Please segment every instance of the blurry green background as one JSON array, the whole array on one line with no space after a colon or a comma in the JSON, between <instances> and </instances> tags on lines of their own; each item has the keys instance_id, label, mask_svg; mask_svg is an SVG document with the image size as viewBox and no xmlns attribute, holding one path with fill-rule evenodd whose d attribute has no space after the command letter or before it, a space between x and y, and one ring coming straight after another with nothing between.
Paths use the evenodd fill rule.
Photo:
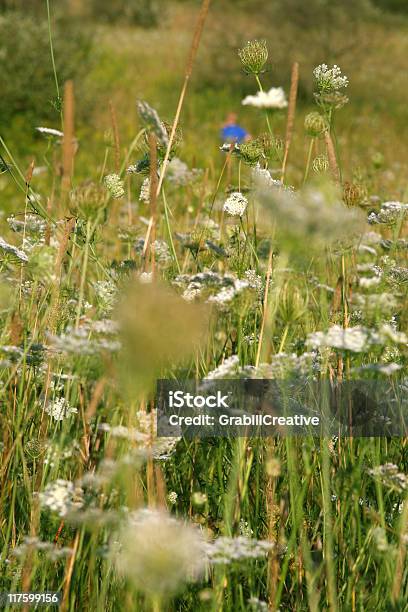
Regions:
<instances>
[{"instance_id":1,"label":"blurry green background","mask_svg":"<svg viewBox=\"0 0 408 612\"><path fill-rule=\"evenodd\" d=\"M218 131L227 111L237 111L242 124L254 135L262 122L256 109L240 106L244 95L255 92L253 80L242 72L236 51L250 38L266 38L270 52L268 71L263 77L265 87L282 85L288 93L291 65L295 59L300 62L300 85L295 137L290 161L292 172L304 165L306 143L303 132L303 117L313 105L312 86L312 68L319 63L338 63L351 80L348 92L350 104L338 113L337 125L345 170L351 175L361 164L367 167L379 151L384 155L384 171L390 184L405 170L402 165L407 158L408 22L408 2L404 0L258 0L213 0L182 116L185 144L180 156L190 164L211 165L218 143ZM109 100L115 105L122 144L130 141L138 129L135 100L145 99L156 108L164 119L171 120L174 114L193 28L200 2L196 0L50 0L55 56L60 85L68 78L74 78L76 95L76 131L80 144L76 165L77 174L86 176L110 126ZM0 132L23 164L28 164L34 155L38 165L45 142L34 132L37 125L60 128L60 118L55 106L55 87L49 51L46 0L0 0ZM284 113L276 125L278 134L284 136Z\"/></svg>"}]
</instances>

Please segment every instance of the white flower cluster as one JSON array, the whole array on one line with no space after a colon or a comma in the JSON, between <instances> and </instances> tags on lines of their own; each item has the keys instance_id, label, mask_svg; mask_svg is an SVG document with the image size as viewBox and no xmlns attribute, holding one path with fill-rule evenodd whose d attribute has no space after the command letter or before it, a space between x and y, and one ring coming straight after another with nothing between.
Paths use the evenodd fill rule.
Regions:
<instances>
[{"instance_id":1,"label":"white flower cluster","mask_svg":"<svg viewBox=\"0 0 408 612\"><path fill-rule=\"evenodd\" d=\"M117 538L120 545L119 551L116 556L116 561L119 571L133 581L136 587L154 596L169 594L177 590L183 582L191 581L199 577L204 569L205 563L205 558L203 554L204 542L198 529L174 518L162 511L144 509L130 514L120 530Z\"/></svg>"},{"instance_id":2,"label":"white flower cluster","mask_svg":"<svg viewBox=\"0 0 408 612\"><path fill-rule=\"evenodd\" d=\"M251 288L249 282L246 280L234 279L233 285L226 287L222 288L218 293L209 297L207 301L210 303L215 303L218 307L223 308L229 305L234 299L236 297L244 291Z\"/></svg>"},{"instance_id":3,"label":"white flower cluster","mask_svg":"<svg viewBox=\"0 0 408 612\"><path fill-rule=\"evenodd\" d=\"M382 204L379 213L372 212L368 217L368 222L371 224L382 224L393 225L399 221L402 221L408 217L408 204L402 203L398 201L389 201Z\"/></svg>"},{"instance_id":4,"label":"white flower cluster","mask_svg":"<svg viewBox=\"0 0 408 612\"><path fill-rule=\"evenodd\" d=\"M148 177L143 180L143 182L141 186L139 197L139 201L144 203L149 204L150 200L150 178Z\"/></svg>"},{"instance_id":5,"label":"white flower cluster","mask_svg":"<svg viewBox=\"0 0 408 612\"><path fill-rule=\"evenodd\" d=\"M125 193L123 182L118 174L113 173L109 175L105 176L104 181L106 187L110 194L114 199L118 199L124 197Z\"/></svg>"},{"instance_id":6,"label":"white flower cluster","mask_svg":"<svg viewBox=\"0 0 408 612\"><path fill-rule=\"evenodd\" d=\"M215 564L229 564L236 561L251 559L265 558L271 550L275 549L276 543L269 541L252 539L243 535L238 537L219 537L205 545L206 554L210 563Z\"/></svg>"},{"instance_id":7,"label":"white flower cluster","mask_svg":"<svg viewBox=\"0 0 408 612\"><path fill-rule=\"evenodd\" d=\"M8 243L1 237L0 238L0 250L2 250L6 253L11 255L16 258L20 261L25 263L28 262L28 257L25 252L18 248Z\"/></svg>"},{"instance_id":8,"label":"white flower cluster","mask_svg":"<svg viewBox=\"0 0 408 612\"><path fill-rule=\"evenodd\" d=\"M223 208L226 213L232 216L237 216L242 217L245 212L247 208L248 202L247 198L240 192L232 192L229 196L225 202Z\"/></svg>"},{"instance_id":9,"label":"white flower cluster","mask_svg":"<svg viewBox=\"0 0 408 612\"><path fill-rule=\"evenodd\" d=\"M248 105L259 108L274 109L281 109L286 108L288 104L285 93L282 87L273 87L268 91L259 91L254 95L249 95L244 98L242 102L243 105Z\"/></svg>"},{"instance_id":10,"label":"white flower cluster","mask_svg":"<svg viewBox=\"0 0 408 612\"><path fill-rule=\"evenodd\" d=\"M72 416L72 414L78 413L77 408L72 407L68 401L63 397L59 397L49 402L45 408L45 412L50 416L56 421L61 421Z\"/></svg>"},{"instance_id":11,"label":"white flower cluster","mask_svg":"<svg viewBox=\"0 0 408 612\"><path fill-rule=\"evenodd\" d=\"M380 312L388 312L394 310L397 306L398 302L394 294L388 293L368 294L353 293L352 300L353 309L361 309L365 312L373 312L377 310Z\"/></svg>"},{"instance_id":12,"label":"white flower cluster","mask_svg":"<svg viewBox=\"0 0 408 612\"><path fill-rule=\"evenodd\" d=\"M261 377L271 379L282 379L291 374L304 375L310 374L311 372L319 370L320 366L319 358L316 352L306 352L298 356L294 353L289 353L281 352L272 356L270 364L260 364L259 368L254 371L254 377Z\"/></svg>"},{"instance_id":13,"label":"white flower cluster","mask_svg":"<svg viewBox=\"0 0 408 612\"><path fill-rule=\"evenodd\" d=\"M16 232L21 232L39 234L43 234L46 229L46 222L39 216L32 214L26 214L23 219L19 219L12 215L6 219L11 229Z\"/></svg>"},{"instance_id":14,"label":"white flower cluster","mask_svg":"<svg viewBox=\"0 0 408 612\"><path fill-rule=\"evenodd\" d=\"M384 345L389 342L406 344L408 340L407 336L401 332L397 332L389 325L383 325L379 331L366 328L361 326L357 326L348 328L343 328L338 325L334 325L326 332L319 331L309 334L307 340L307 344L314 348L334 348L358 353L368 351L373 345Z\"/></svg>"},{"instance_id":15,"label":"white flower cluster","mask_svg":"<svg viewBox=\"0 0 408 612\"><path fill-rule=\"evenodd\" d=\"M96 281L93 285L95 292L101 303L103 310L107 312L112 311L116 304L117 300L117 295L118 291L116 286L114 282L110 280L105 280L103 281Z\"/></svg>"},{"instance_id":16,"label":"white flower cluster","mask_svg":"<svg viewBox=\"0 0 408 612\"><path fill-rule=\"evenodd\" d=\"M73 482L61 479L57 479L57 480L48 484L43 492L39 493L39 497L41 506L50 510L58 513L60 517L66 516L70 512L82 507L83 503L82 496L83 493L81 488L75 487Z\"/></svg>"},{"instance_id":17,"label":"white flower cluster","mask_svg":"<svg viewBox=\"0 0 408 612\"><path fill-rule=\"evenodd\" d=\"M260 275L257 274L255 270L251 269L249 269L244 272L245 279L248 283L250 288L255 290L260 293L262 292L263 288L263 281Z\"/></svg>"},{"instance_id":18,"label":"white flower cluster","mask_svg":"<svg viewBox=\"0 0 408 612\"><path fill-rule=\"evenodd\" d=\"M284 188L282 181L275 179L271 176L270 170L261 167L259 163L252 167L251 171L253 180L261 186L266 187L273 187Z\"/></svg>"},{"instance_id":19,"label":"white flower cluster","mask_svg":"<svg viewBox=\"0 0 408 612\"><path fill-rule=\"evenodd\" d=\"M120 350L121 346L120 342L116 340L111 340L103 338L93 339L89 339L90 329L85 327L77 329L69 328L62 334L58 336L54 335L49 335L49 341L50 349L59 352L67 354L82 355L90 356L105 350L111 352L115 352Z\"/></svg>"},{"instance_id":20,"label":"white flower cluster","mask_svg":"<svg viewBox=\"0 0 408 612\"><path fill-rule=\"evenodd\" d=\"M232 356L224 360L222 364L213 370L208 373L205 378L210 380L221 379L231 377L239 373L240 368L238 355L232 355Z\"/></svg>"},{"instance_id":21,"label":"white flower cluster","mask_svg":"<svg viewBox=\"0 0 408 612\"><path fill-rule=\"evenodd\" d=\"M324 63L314 68L313 73L318 90L322 92L330 92L337 91L348 86L349 81L347 76L343 75L339 66L334 64L331 69Z\"/></svg>"},{"instance_id":22,"label":"white flower cluster","mask_svg":"<svg viewBox=\"0 0 408 612\"><path fill-rule=\"evenodd\" d=\"M73 553L73 549L69 547L61 547L51 542L43 541L33 535L32 537L25 537L20 545L13 549L12 555L16 557L24 557L33 549L38 551L44 555L48 559L52 561L56 561L59 559L71 556Z\"/></svg>"},{"instance_id":23,"label":"white flower cluster","mask_svg":"<svg viewBox=\"0 0 408 612\"><path fill-rule=\"evenodd\" d=\"M385 463L387 464L377 466L374 468L368 470L368 472L371 476L380 481L383 485L400 493L408 490L408 476L400 471L397 465L390 463Z\"/></svg>"},{"instance_id":24,"label":"white flower cluster","mask_svg":"<svg viewBox=\"0 0 408 612\"><path fill-rule=\"evenodd\" d=\"M178 157L174 157L168 165L167 170L167 177L168 181L178 186L183 186L188 184L192 182L200 175L200 171L196 169L190 170L185 162L181 161Z\"/></svg>"},{"instance_id":25,"label":"white flower cluster","mask_svg":"<svg viewBox=\"0 0 408 612\"><path fill-rule=\"evenodd\" d=\"M174 282L175 285L182 288L186 287L182 296L186 301L192 301L200 296L212 294L208 299L209 302L213 302L221 306L230 303L233 298L246 289L258 290L259 284L261 280L255 273L252 275L253 270L249 272L250 278L241 280L230 274L222 275L212 271L206 271L191 275L181 275L177 276Z\"/></svg>"},{"instance_id":26,"label":"white flower cluster","mask_svg":"<svg viewBox=\"0 0 408 612\"><path fill-rule=\"evenodd\" d=\"M35 129L41 133L47 136L49 136L61 138L64 136L63 132L53 128L43 127L36 127Z\"/></svg>"}]
</instances>

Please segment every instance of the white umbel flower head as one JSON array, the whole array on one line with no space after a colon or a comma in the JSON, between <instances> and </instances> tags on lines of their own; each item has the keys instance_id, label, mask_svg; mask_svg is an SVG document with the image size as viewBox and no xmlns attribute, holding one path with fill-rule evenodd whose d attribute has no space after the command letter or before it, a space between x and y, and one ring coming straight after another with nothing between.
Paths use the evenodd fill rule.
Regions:
<instances>
[{"instance_id":1,"label":"white umbel flower head","mask_svg":"<svg viewBox=\"0 0 408 612\"><path fill-rule=\"evenodd\" d=\"M334 65L331 69L325 63L319 65L312 71L316 82L317 87L320 92L330 92L337 91L348 86L349 81L347 76L343 75L339 65Z\"/></svg>"},{"instance_id":2,"label":"white umbel flower head","mask_svg":"<svg viewBox=\"0 0 408 612\"><path fill-rule=\"evenodd\" d=\"M132 513L118 535L120 550L116 558L119 571L133 581L136 587L151 596L162 596L176 592L183 583L199 577L204 567L205 560L204 543L198 530L191 526L175 519L164 512L145 509Z\"/></svg>"},{"instance_id":3,"label":"white umbel flower head","mask_svg":"<svg viewBox=\"0 0 408 612\"><path fill-rule=\"evenodd\" d=\"M64 135L62 131L53 128L43 127L36 127L35 129L39 132L46 135L47 136L58 137L62 138Z\"/></svg>"},{"instance_id":4,"label":"white umbel flower head","mask_svg":"<svg viewBox=\"0 0 408 612\"><path fill-rule=\"evenodd\" d=\"M73 414L78 413L77 408L71 406L69 402L63 397L59 397L54 400L49 402L44 411L56 421L61 421L69 417Z\"/></svg>"},{"instance_id":5,"label":"white umbel flower head","mask_svg":"<svg viewBox=\"0 0 408 612\"><path fill-rule=\"evenodd\" d=\"M233 192L227 199L224 204L223 209L226 213L232 216L237 216L242 217L246 210L248 204L248 200L242 193L238 192Z\"/></svg>"},{"instance_id":6,"label":"white umbel flower head","mask_svg":"<svg viewBox=\"0 0 408 612\"><path fill-rule=\"evenodd\" d=\"M77 488L73 482L60 479L57 480L48 484L43 492L39 494L40 503L42 507L58 513L60 517L66 516L70 512L81 507L83 505L82 494L82 489L78 487Z\"/></svg>"},{"instance_id":7,"label":"white umbel flower head","mask_svg":"<svg viewBox=\"0 0 408 612\"><path fill-rule=\"evenodd\" d=\"M274 109L282 109L287 108L288 104L285 93L282 87L273 87L268 91L259 91L254 95L250 95L246 96L242 102L243 105L247 105L252 106L259 108Z\"/></svg>"},{"instance_id":8,"label":"white umbel flower head","mask_svg":"<svg viewBox=\"0 0 408 612\"><path fill-rule=\"evenodd\" d=\"M148 177L146 178L145 178L141 186L140 194L139 197L139 201L149 204L150 200L150 178Z\"/></svg>"},{"instance_id":9,"label":"white umbel flower head","mask_svg":"<svg viewBox=\"0 0 408 612\"><path fill-rule=\"evenodd\" d=\"M104 181L105 185L109 192L112 197L116 199L123 197L125 193L123 185L123 182L118 174L112 174L105 176Z\"/></svg>"}]
</instances>

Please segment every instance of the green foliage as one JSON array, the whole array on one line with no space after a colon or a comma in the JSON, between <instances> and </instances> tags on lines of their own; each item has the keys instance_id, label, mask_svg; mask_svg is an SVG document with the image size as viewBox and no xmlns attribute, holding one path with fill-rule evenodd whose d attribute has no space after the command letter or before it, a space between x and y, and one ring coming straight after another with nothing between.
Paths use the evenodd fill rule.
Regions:
<instances>
[{"instance_id":1,"label":"green foliage","mask_svg":"<svg viewBox=\"0 0 408 612\"><path fill-rule=\"evenodd\" d=\"M113 22L120 21L139 25L143 27L151 27L156 26L163 8L162 0L132 0L128 2L125 0L90 0L89 7L93 18L109 22Z\"/></svg>"},{"instance_id":2,"label":"green foliage","mask_svg":"<svg viewBox=\"0 0 408 612\"><path fill-rule=\"evenodd\" d=\"M26 115L31 120L38 122L44 121L57 115L53 102L57 98L50 53L47 22L18 12L10 12L0 17L0 54L2 67L0 74L0 115L4 126L16 116ZM74 79L79 83L90 66L91 38L77 23L58 20L53 28L54 50L58 78L61 85L68 79Z\"/></svg>"}]
</instances>

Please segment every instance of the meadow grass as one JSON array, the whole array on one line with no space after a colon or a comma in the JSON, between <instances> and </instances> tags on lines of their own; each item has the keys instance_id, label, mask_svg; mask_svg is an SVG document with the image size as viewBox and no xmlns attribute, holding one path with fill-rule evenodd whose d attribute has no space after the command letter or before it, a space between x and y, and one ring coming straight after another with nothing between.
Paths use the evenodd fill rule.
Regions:
<instances>
[{"instance_id":1,"label":"meadow grass","mask_svg":"<svg viewBox=\"0 0 408 612\"><path fill-rule=\"evenodd\" d=\"M407 446L405 437L329 437L162 439L156 435L154 389L157 378L257 378L336 381L360 378L390 383L405 404L407 395L407 287L406 186L396 171L389 177L385 161L361 155L368 168L351 174L355 152L371 146L370 131L342 139L342 134L370 117L375 102L361 106L357 120L350 82L350 106L333 110L344 90L330 75L329 90L309 73L315 96L295 106L296 70L292 70L293 139L287 140L287 109L260 109L245 109L253 140L236 150L231 145L222 153L214 137L221 111L231 108L230 90L183 91L180 107L186 149L173 118L179 101L190 36L170 56L157 31L149 39L153 49L140 50L145 71L156 71L162 60L159 105L147 78L134 88L118 86L118 69L126 65L121 84L136 81L131 64L135 38L146 34L120 29L122 55L107 58L92 77L110 90L103 130L75 124L75 83L58 84L63 97L61 135L42 131L35 147L37 163L30 165L18 142L1 138L2 203L1 282L0 539L1 591L60 591L63 610L376 610L406 610L408 592L406 559L408 506ZM249 93L271 79L249 65ZM313 109L324 120L318 129L311 120L303 127L304 114ZM281 183L285 133L288 147L288 169ZM134 131L135 95L149 104L139 105L138 130ZM114 44L116 32L100 30L106 45ZM198 66L208 39L204 35L197 58ZM189 159L189 166L177 162L178 156ZM177 90L171 72L178 68ZM122 91L132 91L130 102Z\"/></svg>"}]
</instances>

